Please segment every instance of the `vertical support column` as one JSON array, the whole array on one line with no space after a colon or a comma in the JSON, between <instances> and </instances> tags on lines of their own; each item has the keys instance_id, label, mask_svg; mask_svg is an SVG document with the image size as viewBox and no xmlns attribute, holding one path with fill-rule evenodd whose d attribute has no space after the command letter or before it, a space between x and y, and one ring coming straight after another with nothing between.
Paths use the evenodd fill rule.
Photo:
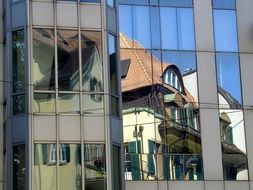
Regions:
<instances>
[{"instance_id":1,"label":"vertical support column","mask_svg":"<svg viewBox=\"0 0 253 190\"><path fill-rule=\"evenodd\" d=\"M109 76L110 71L108 61L108 37L107 28L106 7L106 0L102 0L101 2L102 28L102 36L103 52L104 78L104 93L105 91L104 100L104 104L105 108L104 113L105 131L106 151L106 164L107 166L111 166L112 162L111 155L112 150L111 149L111 144L110 115L110 84L110 74ZM106 167L107 181L107 190L112 190L112 178L111 180L112 172L111 167Z\"/></svg>"},{"instance_id":2,"label":"vertical support column","mask_svg":"<svg viewBox=\"0 0 253 190\"><path fill-rule=\"evenodd\" d=\"M251 147L253 143L253 137L252 139L253 129L252 125L253 121L253 101L252 96L253 98L253 88L252 84L253 78L252 72L253 68L252 62L253 58L253 54L240 54L241 75L242 87L244 106L245 110L244 111L245 127L246 143L246 147L250 147L247 150L248 162L249 176L249 180L253 180L253 151Z\"/></svg>"},{"instance_id":3,"label":"vertical support column","mask_svg":"<svg viewBox=\"0 0 253 190\"><path fill-rule=\"evenodd\" d=\"M222 157L221 150L221 140L220 135L219 116L218 107L217 92L216 73L215 64L214 43L212 15L212 0L194 0L195 27L196 35L196 45L197 55L198 75L199 95L200 107L200 117L202 141L203 167L204 165L204 179L213 181L214 180L218 181L223 180ZM217 186L222 186L222 184Z\"/></svg>"},{"instance_id":4,"label":"vertical support column","mask_svg":"<svg viewBox=\"0 0 253 190\"><path fill-rule=\"evenodd\" d=\"M204 180L223 180L222 158L221 149L221 142L219 121L219 117L217 97L216 72L215 68L215 64L214 53L202 52L197 52L198 68L199 93L200 107L200 120L201 124L202 144L203 161L204 169Z\"/></svg>"}]
</instances>

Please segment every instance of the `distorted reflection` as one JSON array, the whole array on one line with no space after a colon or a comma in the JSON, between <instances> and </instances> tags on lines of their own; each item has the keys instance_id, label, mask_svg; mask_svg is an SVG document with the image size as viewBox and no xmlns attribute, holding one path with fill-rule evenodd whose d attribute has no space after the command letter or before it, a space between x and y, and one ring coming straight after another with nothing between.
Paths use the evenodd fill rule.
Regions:
<instances>
[{"instance_id":1,"label":"distorted reflection","mask_svg":"<svg viewBox=\"0 0 253 190\"><path fill-rule=\"evenodd\" d=\"M33 29L33 67L34 89L39 90L51 90L55 89L55 62L54 35L54 31L51 29Z\"/></svg>"},{"instance_id":2,"label":"distorted reflection","mask_svg":"<svg viewBox=\"0 0 253 190\"><path fill-rule=\"evenodd\" d=\"M83 101L83 113L86 114L103 114L104 112L104 98L102 94L84 94L82 95Z\"/></svg>"},{"instance_id":3,"label":"distorted reflection","mask_svg":"<svg viewBox=\"0 0 253 190\"><path fill-rule=\"evenodd\" d=\"M82 68L82 89L85 91L99 92L103 92L104 88L103 79L103 69L101 53L101 48L102 44L101 37L101 32L82 31L81 36L81 46Z\"/></svg>"},{"instance_id":4,"label":"distorted reflection","mask_svg":"<svg viewBox=\"0 0 253 190\"><path fill-rule=\"evenodd\" d=\"M56 158L57 160L56 144L35 144L34 147L34 186L33 186L35 190L49 190L47 189L55 190L57 189L56 184Z\"/></svg>"},{"instance_id":5,"label":"distorted reflection","mask_svg":"<svg viewBox=\"0 0 253 190\"><path fill-rule=\"evenodd\" d=\"M106 169L105 150L105 145L101 144L84 144L84 156L85 176L85 189L102 190L106 190Z\"/></svg>"},{"instance_id":6,"label":"distorted reflection","mask_svg":"<svg viewBox=\"0 0 253 190\"><path fill-rule=\"evenodd\" d=\"M23 144L19 145L13 146L13 189L18 190L25 190L26 184L25 176L26 172L25 161L25 146L26 145Z\"/></svg>"},{"instance_id":7,"label":"distorted reflection","mask_svg":"<svg viewBox=\"0 0 253 190\"><path fill-rule=\"evenodd\" d=\"M78 113L80 111L79 98L79 94L74 94L70 93L66 94L61 93L60 95L59 93L58 100L58 106L59 112L64 113Z\"/></svg>"},{"instance_id":8,"label":"distorted reflection","mask_svg":"<svg viewBox=\"0 0 253 190\"><path fill-rule=\"evenodd\" d=\"M40 113L47 112L55 112L55 94L43 93L34 93L34 94L33 111L36 112L42 112Z\"/></svg>"},{"instance_id":9,"label":"distorted reflection","mask_svg":"<svg viewBox=\"0 0 253 190\"><path fill-rule=\"evenodd\" d=\"M59 90L67 91L68 90L78 90L79 88L79 60L78 35L77 31L73 30L58 30L57 39L58 66L58 82Z\"/></svg>"},{"instance_id":10,"label":"distorted reflection","mask_svg":"<svg viewBox=\"0 0 253 190\"><path fill-rule=\"evenodd\" d=\"M70 190L68 189L75 190L81 190L82 188L82 177L81 156L81 148L80 144L60 144L59 149L59 173L60 189L65 190Z\"/></svg>"},{"instance_id":11,"label":"distorted reflection","mask_svg":"<svg viewBox=\"0 0 253 190\"><path fill-rule=\"evenodd\" d=\"M120 33L121 44L122 77L123 111L124 140L125 148L125 179L130 180L203 180L203 174L200 127L199 122L199 114L197 90L197 78L195 54L191 52L167 52L155 51L149 52L139 43L127 37L124 33ZM129 44L134 44L138 49L123 48Z\"/></svg>"},{"instance_id":12,"label":"distorted reflection","mask_svg":"<svg viewBox=\"0 0 253 190\"><path fill-rule=\"evenodd\" d=\"M20 30L12 32L12 78L13 84L12 88L13 93L21 93L25 91L25 49L25 45L24 30Z\"/></svg>"}]
</instances>

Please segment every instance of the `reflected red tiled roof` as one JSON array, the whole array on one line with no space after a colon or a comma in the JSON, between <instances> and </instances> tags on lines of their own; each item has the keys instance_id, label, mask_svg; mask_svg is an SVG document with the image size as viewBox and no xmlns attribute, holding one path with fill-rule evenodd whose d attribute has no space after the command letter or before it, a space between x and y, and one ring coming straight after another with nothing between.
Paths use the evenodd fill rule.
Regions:
<instances>
[{"instance_id":1,"label":"reflected red tiled roof","mask_svg":"<svg viewBox=\"0 0 253 190\"><path fill-rule=\"evenodd\" d=\"M132 91L155 84L161 84L167 89L174 93L178 93L178 90L171 86L166 84L162 84L162 74L168 66L173 65L169 63L162 63L155 57L150 55L150 53L138 42L129 38L124 34L120 32L120 56L121 60L132 60L129 66L128 71L125 78L121 80L122 92L127 92ZM184 88L186 95L181 94L186 101L195 102L194 97Z\"/></svg>"},{"instance_id":2,"label":"reflected red tiled roof","mask_svg":"<svg viewBox=\"0 0 253 190\"><path fill-rule=\"evenodd\" d=\"M153 57L151 57L150 53L146 50L137 42L128 38L128 37L121 33L120 34L121 61L122 60L130 59L131 61L126 78L122 79L122 92L134 90L143 87L148 86L154 84L162 84L162 74L165 69L170 65L168 64L161 64L161 63L157 58ZM151 58L152 60L153 58L152 63L151 62ZM131 47L135 47L134 49Z\"/></svg>"}]
</instances>

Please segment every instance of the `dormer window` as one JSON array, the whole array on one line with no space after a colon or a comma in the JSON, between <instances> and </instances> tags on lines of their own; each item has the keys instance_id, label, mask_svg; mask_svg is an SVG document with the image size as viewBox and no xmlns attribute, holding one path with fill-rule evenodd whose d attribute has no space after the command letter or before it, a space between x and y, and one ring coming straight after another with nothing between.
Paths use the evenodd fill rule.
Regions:
<instances>
[{"instance_id":1,"label":"dormer window","mask_svg":"<svg viewBox=\"0 0 253 190\"><path fill-rule=\"evenodd\" d=\"M177 90L182 91L182 87L180 83L179 79L175 71L171 70L168 70L165 72L164 79L163 78L164 82L165 83L171 86L172 86L177 89Z\"/></svg>"}]
</instances>

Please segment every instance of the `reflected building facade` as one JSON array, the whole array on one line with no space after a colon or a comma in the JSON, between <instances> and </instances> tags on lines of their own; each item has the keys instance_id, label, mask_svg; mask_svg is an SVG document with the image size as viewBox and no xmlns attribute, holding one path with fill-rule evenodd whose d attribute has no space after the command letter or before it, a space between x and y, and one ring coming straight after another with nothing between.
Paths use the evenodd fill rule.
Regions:
<instances>
[{"instance_id":1,"label":"reflected building facade","mask_svg":"<svg viewBox=\"0 0 253 190\"><path fill-rule=\"evenodd\" d=\"M248 96L253 94L247 90L251 73L244 68L252 69L250 58L253 45L250 32L253 20L243 23L250 11L245 7L253 3L231 0L209 0L205 1L191 0L142 0L138 1L126 0L119 0L119 21L121 70L123 129L124 133L125 171L126 189L136 188L141 189L204 189L236 189L243 188L250 190L250 183L252 176L250 163L252 158L250 148L251 136L249 133L252 119L248 118L251 112L252 102ZM245 56L246 52L250 55L247 60ZM245 40L249 41L246 45Z\"/></svg>"},{"instance_id":2,"label":"reflected building facade","mask_svg":"<svg viewBox=\"0 0 253 190\"><path fill-rule=\"evenodd\" d=\"M3 0L0 12L3 16L2 28L0 40L0 72L0 116L0 129L0 190L25 190L125 190L214 190L252 190L253 178L253 127L253 84L252 66L253 54L252 25L253 21L251 17L253 4L253 0L30 0Z\"/></svg>"}]
</instances>

